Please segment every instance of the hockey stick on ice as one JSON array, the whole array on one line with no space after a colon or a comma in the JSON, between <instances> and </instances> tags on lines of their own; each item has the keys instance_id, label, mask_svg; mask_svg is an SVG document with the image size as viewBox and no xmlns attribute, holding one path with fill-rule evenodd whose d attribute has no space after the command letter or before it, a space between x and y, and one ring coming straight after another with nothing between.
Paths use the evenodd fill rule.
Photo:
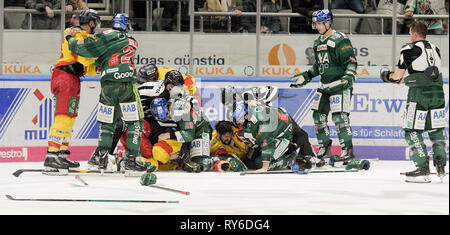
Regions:
<instances>
[{"instance_id":1,"label":"hockey stick on ice","mask_svg":"<svg viewBox=\"0 0 450 235\"><path fill-rule=\"evenodd\" d=\"M294 172L290 171L269 171L265 172L241 172L240 175L251 175L268 174L295 174ZM358 170L325 170L321 171L309 171L308 174L311 173L339 173L354 172L358 172Z\"/></svg>"},{"instance_id":2,"label":"hockey stick on ice","mask_svg":"<svg viewBox=\"0 0 450 235\"><path fill-rule=\"evenodd\" d=\"M179 190L165 187L157 185L148 185L151 187L160 189L173 192L180 193L186 195L190 195L190 192L186 191Z\"/></svg>"},{"instance_id":3,"label":"hockey stick on ice","mask_svg":"<svg viewBox=\"0 0 450 235\"><path fill-rule=\"evenodd\" d=\"M20 169L12 173L15 177L19 177L22 173L27 172L42 172L45 170L43 169ZM103 173L99 170L77 170L69 169L68 172L71 173L94 173L98 174ZM105 171L104 174L124 174L120 172L113 172ZM46 170L46 172L52 172L57 173L60 171L56 170L49 170L51 171Z\"/></svg>"},{"instance_id":4,"label":"hockey stick on ice","mask_svg":"<svg viewBox=\"0 0 450 235\"><path fill-rule=\"evenodd\" d=\"M435 172L433 172L428 174L432 175L437 175L437 173ZM406 172L402 172L402 173L399 174L401 175L406 175ZM448 173L445 173L445 175L448 175Z\"/></svg>"},{"instance_id":5,"label":"hockey stick on ice","mask_svg":"<svg viewBox=\"0 0 450 235\"><path fill-rule=\"evenodd\" d=\"M153 200L112 200L92 199L66 199L46 198L20 198L22 199L12 197L11 195L6 195L7 198L11 200L18 201L48 201L57 202L55 201L64 202L110 202L131 203L179 203L179 201L173 201Z\"/></svg>"}]
</instances>

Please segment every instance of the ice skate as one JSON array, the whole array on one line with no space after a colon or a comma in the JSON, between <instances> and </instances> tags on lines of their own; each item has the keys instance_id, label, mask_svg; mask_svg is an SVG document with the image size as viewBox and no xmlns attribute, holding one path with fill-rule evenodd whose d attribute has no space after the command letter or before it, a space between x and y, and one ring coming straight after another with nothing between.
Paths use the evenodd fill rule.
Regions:
<instances>
[{"instance_id":1,"label":"ice skate","mask_svg":"<svg viewBox=\"0 0 450 235\"><path fill-rule=\"evenodd\" d=\"M416 169L416 170L409 172L406 173L406 177L405 182L416 183L430 183L431 181L429 167L427 163L426 166L419 168Z\"/></svg>"},{"instance_id":2,"label":"ice skate","mask_svg":"<svg viewBox=\"0 0 450 235\"><path fill-rule=\"evenodd\" d=\"M91 170L99 170L99 154L97 150L95 150L91 155L91 156L87 163L88 165L88 169Z\"/></svg>"},{"instance_id":3,"label":"ice skate","mask_svg":"<svg viewBox=\"0 0 450 235\"><path fill-rule=\"evenodd\" d=\"M356 158L353 152L353 147L349 147L351 148L343 149L342 148L342 152L340 156L339 157L335 156L331 158L330 159L330 165L332 165L334 167L342 167L348 164L348 162Z\"/></svg>"},{"instance_id":4,"label":"ice skate","mask_svg":"<svg viewBox=\"0 0 450 235\"><path fill-rule=\"evenodd\" d=\"M69 155L72 153L68 150L61 150L59 153L59 158L60 156L62 160L68 163L69 168L79 168L80 164L79 162L73 161L69 159L68 160L68 155Z\"/></svg>"},{"instance_id":5,"label":"ice skate","mask_svg":"<svg viewBox=\"0 0 450 235\"><path fill-rule=\"evenodd\" d=\"M445 164L446 162L442 159L440 158L435 160L434 165L436 167L437 175L440 179L440 180L442 183L445 176L446 176L445 169Z\"/></svg>"},{"instance_id":6,"label":"ice skate","mask_svg":"<svg viewBox=\"0 0 450 235\"><path fill-rule=\"evenodd\" d=\"M146 172L147 168L144 166L139 165L136 161L136 157L131 155L127 155L127 157L121 159L119 163L120 165L120 170L124 172L126 177L140 176L144 173Z\"/></svg>"},{"instance_id":7,"label":"ice skate","mask_svg":"<svg viewBox=\"0 0 450 235\"><path fill-rule=\"evenodd\" d=\"M329 160L332 156L331 148L332 144L332 143L331 139L326 146L320 147L318 153L317 151L316 158L320 160L319 161L315 163L315 167L319 168L325 166Z\"/></svg>"},{"instance_id":8,"label":"ice skate","mask_svg":"<svg viewBox=\"0 0 450 235\"><path fill-rule=\"evenodd\" d=\"M68 173L69 166L67 162L63 159L58 152L47 152L47 154L44 163L44 171L42 171L43 174L48 175L67 175Z\"/></svg>"}]
</instances>

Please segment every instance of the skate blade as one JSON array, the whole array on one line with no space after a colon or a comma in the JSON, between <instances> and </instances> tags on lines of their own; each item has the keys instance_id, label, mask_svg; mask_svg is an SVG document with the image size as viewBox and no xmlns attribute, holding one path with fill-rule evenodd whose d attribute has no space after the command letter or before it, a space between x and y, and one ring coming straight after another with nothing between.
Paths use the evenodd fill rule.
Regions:
<instances>
[{"instance_id":1,"label":"skate blade","mask_svg":"<svg viewBox=\"0 0 450 235\"><path fill-rule=\"evenodd\" d=\"M55 176L65 176L69 174L68 169L61 169L46 167L42 172L42 174L46 175Z\"/></svg>"},{"instance_id":2,"label":"skate blade","mask_svg":"<svg viewBox=\"0 0 450 235\"><path fill-rule=\"evenodd\" d=\"M431 179L430 176L419 176L417 177L406 177L405 182L412 183L431 183Z\"/></svg>"}]
</instances>

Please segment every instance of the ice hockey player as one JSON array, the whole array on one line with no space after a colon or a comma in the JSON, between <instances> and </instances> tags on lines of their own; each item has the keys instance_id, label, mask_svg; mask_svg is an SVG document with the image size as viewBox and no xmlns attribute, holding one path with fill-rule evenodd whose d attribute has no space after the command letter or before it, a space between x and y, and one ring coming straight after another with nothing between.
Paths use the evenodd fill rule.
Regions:
<instances>
[{"instance_id":1,"label":"ice hockey player","mask_svg":"<svg viewBox=\"0 0 450 235\"><path fill-rule=\"evenodd\" d=\"M248 153L248 145L239 135L243 129L240 129L234 125L232 121L219 121L215 126L215 130L213 131L211 140L210 159L201 159L204 161L195 161L203 165L203 169L207 169L221 172L234 171L244 171L248 169L242 161L242 160L246 158Z\"/></svg>"},{"instance_id":2,"label":"ice hockey player","mask_svg":"<svg viewBox=\"0 0 450 235\"><path fill-rule=\"evenodd\" d=\"M155 79L156 75L155 68L149 64L140 68L137 76L138 90L144 113L143 128L140 147L141 155L136 158L136 163L144 169L149 166L148 159L152 158L152 146L158 142L158 135L165 133L167 128L176 127L176 123L171 121L163 122L156 120L152 115L150 109L150 105L153 99L158 98L163 98L168 100L172 97L185 96L184 81L182 74L175 70L166 73L164 81ZM118 164L122 158L126 156L126 152L117 157L113 154L119 140L127 152L127 148L126 140L128 136L128 131L127 127L123 121L117 121L113 137L112 145L109 151L109 158L108 171L124 171L128 175L136 174L127 170L127 171ZM94 151L89 160L88 165L90 169L98 168L98 152ZM158 164L163 165L163 169L174 169L174 164ZM155 170L159 169L156 166Z\"/></svg>"},{"instance_id":3,"label":"ice hockey player","mask_svg":"<svg viewBox=\"0 0 450 235\"><path fill-rule=\"evenodd\" d=\"M312 168L311 157L297 155L296 148L292 143L292 132L293 130L291 117L281 109L262 105L252 106L241 100L233 104L233 121L239 126L243 126L244 128L240 135L242 139L248 143L255 151L244 162L249 169L257 169L253 172L265 172L269 170L273 170L290 167L297 173L305 172Z\"/></svg>"},{"instance_id":4,"label":"ice hockey player","mask_svg":"<svg viewBox=\"0 0 450 235\"><path fill-rule=\"evenodd\" d=\"M162 121L173 120L177 125L176 129L159 136L159 141L153 147L152 153L155 160L165 163L170 159L175 159L180 167L184 170L190 172L202 172L202 166L190 160L199 157L209 157L210 151L210 141L212 129L206 116L200 108L196 99L190 95L184 97L172 99L168 102L161 98L157 98L152 101L151 110L152 114L157 120ZM156 161L151 164L158 164Z\"/></svg>"},{"instance_id":5,"label":"ice hockey player","mask_svg":"<svg viewBox=\"0 0 450 235\"><path fill-rule=\"evenodd\" d=\"M239 100L243 101L250 105L270 106L268 104L276 103L278 98L278 88L270 86L254 87L246 88L242 90L235 88L231 86L227 86L222 92L222 103L226 106L228 110L232 110L232 104ZM315 154L309 140L308 134L291 118L293 130L292 147L296 150L298 150L298 154L314 162L316 167L321 167L325 165L325 161L315 158ZM288 113L283 108L279 108L281 112ZM228 119L232 120L231 114L228 118ZM236 123L235 125L241 125ZM242 125L240 128L243 129Z\"/></svg>"},{"instance_id":6,"label":"ice hockey player","mask_svg":"<svg viewBox=\"0 0 450 235\"><path fill-rule=\"evenodd\" d=\"M128 15L124 13L118 13L114 15L112 22L112 29L94 35L83 40L77 40L71 37L74 33L69 31L66 35L69 43L69 47L73 53L87 57L97 58L95 63L101 70L101 89L97 119L100 125L99 143L96 152L99 157L99 169L106 169L109 160L107 155L112 144L115 124L121 118L124 120L128 130L126 158L123 159L123 168L133 171L145 170L135 162L136 157L140 155L140 147L143 114L140 98L138 92L136 80L136 71L134 63L134 58L138 44L136 40L127 33L130 28Z\"/></svg>"},{"instance_id":7,"label":"ice hockey player","mask_svg":"<svg viewBox=\"0 0 450 235\"><path fill-rule=\"evenodd\" d=\"M441 58L439 49L433 44L426 40L427 32L427 25L421 21L415 21L410 24L409 33L411 42L403 46L400 52L400 58L398 62L398 68L395 72L385 71L381 72L381 77L384 82L389 82L399 84L404 82L408 89L407 104L404 116L403 128L405 131L405 139L413 154L412 159L417 169L406 173L406 182L428 183L431 182L428 152L422 136L424 130L428 132L429 137L432 143L433 163L436 168L438 175L442 180L445 175L445 167L447 159L445 134L444 129L448 124L445 113L445 99L443 87L442 73L440 72Z\"/></svg>"},{"instance_id":8,"label":"ice hockey player","mask_svg":"<svg viewBox=\"0 0 450 235\"><path fill-rule=\"evenodd\" d=\"M69 141L72 134L72 128L78 114L80 95L80 77L86 74L92 75L96 75L95 59L75 55L70 51L68 41L64 40L61 50L61 55L52 74L51 85L51 91L54 96L55 104L55 120L49 131L47 154L44 163L44 167L49 170L54 169L60 169L64 171L69 168L77 168L80 164L67 158L70 153L68 149ZM100 17L96 11L90 9L82 11L78 17L80 22L80 26L71 28L75 31L74 36L75 39L84 39L92 35L97 27L100 23Z\"/></svg>"},{"instance_id":9,"label":"ice hockey player","mask_svg":"<svg viewBox=\"0 0 450 235\"><path fill-rule=\"evenodd\" d=\"M318 31L320 35L314 42L313 50L314 48L316 62L309 70L296 75L292 79L296 81L290 86L295 88L302 87L311 81L313 77L321 75L321 85L318 89L312 104L313 116L319 147L317 157L324 160L332 156L331 151L332 142L329 135L330 135L328 124L328 114L331 112L332 119L336 126L339 139L342 150L341 156L335 159L336 165L345 164L355 158L353 149L352 138L352 131L349 118L353 85L355 78L357 63L352 45L348 36L332 29L333 17L332 12L328 10L321 10L313 14L313 27Z\"/></svg>"},{"instance_id":10,"label":"ice hockey player","mask_svg":"<svg viewBox=\"0 0 450 235\"><path fill-rule=\"evenodd\" d=\"M230 121L220 121L215 125L215 129L212 134L211 143L211 147L210 151L212 156L225 155L236 155L240 159L245 158L248 152L248 147L244 141L239 136L242 130L237 127Z\"/></svg>"}]
</instances>

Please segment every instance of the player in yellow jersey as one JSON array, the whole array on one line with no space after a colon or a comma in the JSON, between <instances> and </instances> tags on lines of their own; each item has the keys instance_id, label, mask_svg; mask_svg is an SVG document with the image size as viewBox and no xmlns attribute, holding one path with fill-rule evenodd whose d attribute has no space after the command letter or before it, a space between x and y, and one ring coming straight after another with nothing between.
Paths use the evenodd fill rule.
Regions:
<instances>
[{"instance_id":1,"label":"player in yellow jersey","mask_svg":"<svg viewBox=\"0 0 450 235\"><path fill-rule=\"evenodd\" d=\"M247 156L248 152L248 146L239 136L242 130L234 126L232 122L228 121L219 121L215 126L214 132L212 133L211 146L210 150L211 156L228 155L235 155L242 160Z\"/></svg>"},{"instance_id":2,"label":"player in yellow jersey","mask_svg":"<svg viewBox=\"0 0 450 235\"><path fill-rule=\"evenodd\" d=\"M65 174L68 168L75 168L79 167L79 163L68 159L67 157L70 153L68 150L69 140L72 134L72 128L77 117L80 97L80 77L86 74L92 75L96 75L96 67L94 66L95 58L85 58L72 53L69 49L67 40L65 39L62 45L61 51L61 55L53 71L51 81L51 91L54 97L55 116L54 121L49 131L47 154L44 163L44 167L48 170L47 174L53 173L56 169L60 170L58 174ZM74 38L82 40L91 36L100 23L100 17L95 10L88 9L81 12L79 16L80 26L73 27L77 32Z\"/></svg>"}]
</instances>

